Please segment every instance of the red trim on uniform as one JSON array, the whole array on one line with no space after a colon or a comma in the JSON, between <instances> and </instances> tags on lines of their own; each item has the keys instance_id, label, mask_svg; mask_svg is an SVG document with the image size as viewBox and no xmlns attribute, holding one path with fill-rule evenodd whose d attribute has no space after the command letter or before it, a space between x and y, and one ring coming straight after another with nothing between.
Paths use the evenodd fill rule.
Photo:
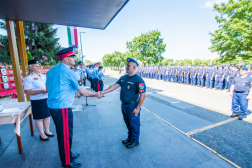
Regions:
<instances>
[{"instance_id":1,"label":"red trim on uniform","mask_svg":"<svg viewBox=\"0 0 252 168\"><path fill-rule=\"evenodd\" d=\"M99 81L98 79L98 92L100 90L100 86Z\"/></svg>"},{"instance_id":2,"label":"red trim on uniform","mask_svg":"<svg viewBox=\"0 0 252 168\"><path fill-rule=\"evenodd\" d=\"M66 144L67 146L66 141L66 134L65 119L65 114L64 109L62 109L62 113L63 125L63 133L64 145L65 159L65 164L68 165L67 156L67 148Z\"/></svg>"},{"instance_id":3,"label":"red trim on uniform","mask_svg":"<svg viewBox=\"0 0 252 168\"><path fill-rule=\"evenodd\" d=\"M68 114L68 108L66 108L66 129L67 133L66 131L67 139L67 152L68 156L67 156L69 164L70 164L70 152L69 137L69 129Z\"/></svg>"},{"instance_id":4,"label":"red trim on uniform","mask_svg":"<svg viewBox=\"0 0 252 168\"><path fill-rule=\"evenodd\" d=\"M73 53L75 52L71 51L70 52L59 55L59 58L64 58L75 54Z\"/></svg>"}]
</instances>

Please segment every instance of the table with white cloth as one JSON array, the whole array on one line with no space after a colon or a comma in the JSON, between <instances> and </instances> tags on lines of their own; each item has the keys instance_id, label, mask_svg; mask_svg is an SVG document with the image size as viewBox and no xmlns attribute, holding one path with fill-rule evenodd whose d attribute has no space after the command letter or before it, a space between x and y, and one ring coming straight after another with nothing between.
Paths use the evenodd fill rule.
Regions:
<instances>
[{"instance_id":1,"label":"table with white cloth","mask_svg":"<svg viewBox=\"0 0 252 168\"><path fill-rule=\"evenodd\" d=\"M21 139L21 130L20 126L21 124L28 115L29 117L30 126L31 136L35 135L34 134L32 119L32 115L31 104L30 102L19 102L17 103L7 103L3 104L3 111L0 112L0 125L7 124L13 124L13 122L15 127L14 131L16 134L17 141L18 145L19 153L22 153L23 151Z\"/></svg>"}]
</instances>

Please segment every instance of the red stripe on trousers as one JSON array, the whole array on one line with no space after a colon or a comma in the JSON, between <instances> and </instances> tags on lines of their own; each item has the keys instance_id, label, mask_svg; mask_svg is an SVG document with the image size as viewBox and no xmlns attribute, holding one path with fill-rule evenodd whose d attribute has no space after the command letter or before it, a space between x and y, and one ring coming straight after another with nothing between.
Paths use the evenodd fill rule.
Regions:
<instances>
[{"instance_id":1,"label":"red stripe on trousers","mask_svg":"<svg viewBox=\"0 0 252 168\"><path fill-rule=\"evenodd\" d=\"M67 147L67 140L68 142L67 135L67 131L68 133L66 122L65 113L63 108L62 110L63 124L63 131L64 145L65 159L65 164L68 165L70 164L70 158L68 156L68 148L70 147ZM68 125L68 121L67 119L67 123Z\"/></svg>"},{"instance_id":2,"label":"red stripe on trousers","mask_svg":"<svg viewBox=\"0 0 252 168\"><path fill-rule=\"evenodd\" d=\"M98 92L100 90L100 86L99 81L98 79Z\"/></svg>"},{"instance_id":3,"label":"red stripe on trousers","mask_svg":"<svg viewBox=\"0 0 252 168\"><path fill-rule=\"evenodd\" d=\"M69 128L68 115L68 108L66 108L66 123L67 137L67 151L68 157L67 155L69 163L70 165L70 151L69 138Z\"/></svg>"}]
</instances>

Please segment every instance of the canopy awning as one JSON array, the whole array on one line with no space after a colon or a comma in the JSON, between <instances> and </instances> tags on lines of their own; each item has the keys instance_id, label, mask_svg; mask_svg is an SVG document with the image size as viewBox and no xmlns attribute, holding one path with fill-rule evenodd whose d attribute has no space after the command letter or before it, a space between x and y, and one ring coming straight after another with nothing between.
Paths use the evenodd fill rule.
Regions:
<instances>
[{"instance_id":1,"label":"canopy awning","mask_svg":"<svg viewBox=\"0 0 252 168\"><path fill-rule=\"evenodd\" d=\"M14 20L23 21L28 21L54 24L65 25L81 27L99 29L105 29L113 19L120 11L129 0L0 0L0 19Z\"/></svg>"}]
</instances>

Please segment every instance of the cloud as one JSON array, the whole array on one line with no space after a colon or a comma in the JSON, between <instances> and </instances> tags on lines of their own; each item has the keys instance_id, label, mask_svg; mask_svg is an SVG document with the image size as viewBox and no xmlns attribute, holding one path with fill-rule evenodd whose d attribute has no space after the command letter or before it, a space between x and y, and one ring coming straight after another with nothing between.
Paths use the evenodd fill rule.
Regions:
<instances>
[{"instance_id":1,"label":"cloud","mask_svg":"<svg viewBox=\"0 0 252 168\"><path fill-rule=\"evenodd\" d=\"M214 5L215 4L227 3L229 1L227 0L209 0L211 1L207 1L205 4L205 8L212 8Z\"/></svg>"}]
</instances>

